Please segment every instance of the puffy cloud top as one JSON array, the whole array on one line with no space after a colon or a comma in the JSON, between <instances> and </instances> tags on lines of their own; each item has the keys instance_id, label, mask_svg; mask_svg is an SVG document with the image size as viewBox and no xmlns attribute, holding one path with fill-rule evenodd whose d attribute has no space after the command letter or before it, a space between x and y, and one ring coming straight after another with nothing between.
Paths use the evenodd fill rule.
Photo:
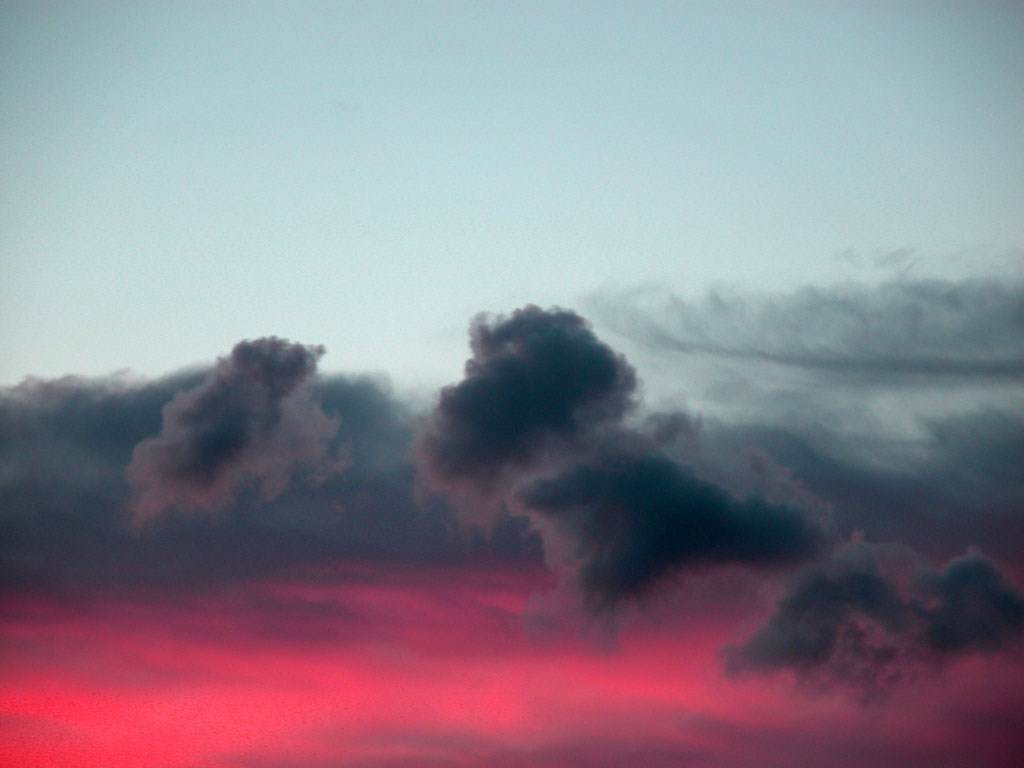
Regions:
<instances>
[{"instance_id":1,"label":"puffy cloud top","mask_svg":"<svg viewBox=\"0 0 1024 768\"><path fill-rule=\"evenodd\" d=\"M597 425L620 418L629 407L636 384L635 373L622 356L597 339L585 320L573 312L528 306L502 318L478 317L471 326L472 358L466 363L464 380L442 389L439 402L421 439L421 451L430 474L439 485L467 484L488 491L506 470L528 466L551 443L570 443L593 430Z\"/></svg>"},{"instance_id":2,"label":"puffy cloud top","mask_svg":"<svg viewBox=\"0 0 1024 768\"><path fill-rule=\"evenodd\" d=\"M952 560L940 569L922 568L910 587L902 589L895 574L880 568L878 548L860 542L837 550L830 559L810 567L795 578L769 621L741 646L728 652L733 670L791 668L806 678L820 682L852 684L868 695L883 693L886 686L926 661L937 662L959 654L997 651L1013 643L1024 631L1024 597L1012 587L989 559L975 550Z\"/></svg>"},{"instance_id":3,"label":"puffy cloud top","mask_svg":"<svg viewBox=\"0 0 1024 768\"><path fill-rule=\"evenodd\" d=\"M256 482L266 499L279 495L299 467L315 472L333 471L326 447L338 426L312 397L306 385L315 372L323 347L298 345L275 337L239 342L229 356L220 360L202 384L177 394L164 409L161 433L137 445L126 474L135 492L135 515L142 522L172 507L210 509L224 505L245 481Z\"/></svg>"}]
</instances>

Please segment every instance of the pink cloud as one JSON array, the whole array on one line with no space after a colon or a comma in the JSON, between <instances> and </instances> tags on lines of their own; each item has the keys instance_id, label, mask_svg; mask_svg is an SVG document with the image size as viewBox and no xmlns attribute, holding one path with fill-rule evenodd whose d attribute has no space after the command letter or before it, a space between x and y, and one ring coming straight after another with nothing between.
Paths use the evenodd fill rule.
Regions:
<instances>
[{"instance_id":1,"label":"pink cloud","mask_svg":"<svg viewBox=\"0 0 1024 768\"><path fill-rule=\"evenodd\" d=\"M743 628L727 611L688 623L659 621L656 610L624 624L613 641L600 642L585 631L539 633L526 618L538 594L555 586L543 570L383 569L367 567L308 581L255 582L212 596L146 603L111 600L76 609L27 599L9 601L0 628L6 650L0 691L0 763L28 768L238 766L489 766L658 765L733 766L759 764L907 765L927 763L941 755L960 765L1012 765L1015 724L1024 705L1024 668L1009 661L969 659L938 677L895 693L892 702L867 710L840 696L808 697L781 678L729 679L722 674L720 649Z\"/></svg>"}]
</instances>

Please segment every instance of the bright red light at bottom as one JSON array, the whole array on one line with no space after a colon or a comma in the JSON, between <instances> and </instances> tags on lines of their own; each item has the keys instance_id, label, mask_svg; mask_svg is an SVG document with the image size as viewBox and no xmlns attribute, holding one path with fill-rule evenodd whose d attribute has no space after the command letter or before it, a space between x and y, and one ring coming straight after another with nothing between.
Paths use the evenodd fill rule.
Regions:
<instances>
[{"instance_id":1,"label":"bright red light at bottom","mask_svg":"<svg viewBox=\"0 0 1024 768\"><path fill-rule=\"evenodd\" d=\"M719 651L739 636L737 622L718 619L680 625L638 620L614 634L579 630L559 631L534 618L531 600L552 587L543 573L407 572L373 573L327 586L288 583L250 584L213 597L145 602L110 601L81 609L29 599L9 602L2 625L4 650L0 689L0 764L28 768L196 768L317 768L329 766L669 766L731 766L769 764L906 765L942 759L957 765L1012 765L1017 753L1012 719L1024 717L1024 675L1018 665L975 660L895 694L894 701L865 709L838 695L810 695L786 680L758 678L730 679L723 674Z\"/></svg>"}]
</instances>

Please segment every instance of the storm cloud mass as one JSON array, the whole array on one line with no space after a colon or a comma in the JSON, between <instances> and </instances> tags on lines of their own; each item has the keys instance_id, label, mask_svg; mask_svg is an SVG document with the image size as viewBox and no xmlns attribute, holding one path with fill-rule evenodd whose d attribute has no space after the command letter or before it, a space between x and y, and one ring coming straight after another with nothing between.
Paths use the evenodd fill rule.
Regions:
<instances>
[{"instance_id":1,"label":"storm cloud mass","mask_svg":"<svg viewBox=\"0 0 1024 768\"><path fill-rule=\"evenodd\" d=\"M806 514L756 498L738 500L719 487L694 477L678 464L660 455L612 454L570 468L560 475L535 481L520 491L519 500L527 507L553 522L575 542L575 553L582 561L580 581L592 605L608 608L624 598L643 595L662 578L674 572L726 563L776 565L797 562L813 555L823 544L824 534Z\"/></svg>"},{"instance_id":2,"label":"storm cloud mass","mask_svg":"<svg viewBox=\"0 0 1024 768\"><path fill-rule=\"evenodd\" d=\"M764 375L765 356L728 356L726 369L691 366L691 353L662 360L695 398L649 406L634 366L579 314L534 306L472 321L465 374L424 406L397 396L383 377L321 373L322 348L271 337L241 342L210 366L157 378L29 379L0 393L0 579L13 660L30 669L41 654L71 657L81 632L97 632L96 649L146 631L167 647L187 642L201 667L212 643L245 660L232 674L264 676L261 649L309 649L319 665L315 696L279 701L279 713L328 707L340 693L322 681L344 679L364 707L419 722L403 686L415 686L450 718L492 711L515 678L541 702L559 679L560 711L581 711L611 690L652 691L636 727L677 733L679 721L661 727L662 701L715 704L739 690L754 703L744 716L755 722L762 702L837 695L845 723L927 688L956 703L955 686L988 683L998 669L1007 681L986 706L1013 721L1024 626L1020 552L1024 550L1024 423L1006 363L1015 353L1012 289L994 288L986 303L978 285L942 295L952 345L991 333L1000 339L976 344L976 357L1004 361L913 386L921 365L880 366L881 354L910 355L915 322L938 358L942 332L911 311L883 311L904 341L882 342L869 322L855 345L852 326L821 341L831 301L797 301L789 338L770 354L785 375ZM694 746L719 738L718 755L735 748L738 731L800 759L829 751L773 725L740 728L695 716L685 720L686 742L638 751L627 732L609 737L614 754L676 765L681 755L712 765L757 764L758 754L734 752L726 763ZM469 749L479 762L603 764L577 741L564 745L546 731L543 747L513 755L497 741L453 735L423 748L448 766ZM865 761L898 766L905 755L875 733L850 748ZM933 287L882 290L867 306L939 301ZM836 359L871 358L850 368L782 361L782 347ZM699 323L709 339L735 332L715 325L739 312L706 309ZM146 649L137 674L159 682L169 661L153 669ZM412 731L360 737L420 745ZM51 635L66 645L38 651L25 637ZM847 292L840 316L870 315ZM1005 765L1002 729L987 754ZM355 764L323 746L328 764ZM957 715L940 712L927 722L959 721ZM247 764L239 746L225 764ZM783 313L786 300L761 300ZM912 763L938 754L912 752ZM545 711L537 722L562 721Z\"/></svg>"},{"instance_id":3,"label":"storm cloud mass","mask_svg":"<svg viewBox=\"0 0 1024 768\"><path fill-rule=\"evenodd\" d=\"M865 440L844 419L790 419L768 401L763 421L644 410L631 364L597 336L587 321L572 311L529 306L506 316L478 316L470 326L471 355L462 380L443 389L426 415L394 398L381 381L316 373L324 349L270 338L242 342L210 369L190 371L149 382L121 379L26 381L0 398L0 454L3 458L2 498L8 535L2 558L7 583L76 592L113 589L119 578L143 589L190 588L335 562L467 562L481 557L536 564L543 541L551 565L569 563L569 577L587 607L600 613L616 609L716 567L739 566L767 577L823 556L784 598L775 617L738 657L749 667L824 665L855 614L902 638L913 624L918 645L948 653L1002 647L1017 627L1015 587L986 559L949 560L974 543L1006 562L1024 543L1020 466L1024 458L1024 422L1007 410L1006 394L962 415L922 410L915 441ZM854 534L903 545L923 560L951 563L920 583L912 603L931 606L928 624L872 565L852 557L842 543ZM497 525L477 529L449 505L466 489L502 509ZM943 305L1015 323L1002 288L984 303L972 288L973 303L954 290ZM982 589L994 602L983 620L966 620ZM935 288L887 291L891 295L934 298ZM815 385L807 383L807 414L816 414ZM437 495L419 496L416 483L425 483Z\"/></svg>"},{"instance_id":4,"label":"storm cloud mass","mask_svg":"<svg viewBox=\"0 0 1024 768\"><path fill-rule=\"evenodd\" d=\"M213 366L145 382L126 378L29 380L0 394L0 499L5 535L0 542L0 583L6 588L80 601L115 594L200 594L246 580L363 562L414 563L461 563L481 559L537 561L537 545L521 524L500 526L490 541L456 529L449 509L438 499L426 505L416 502L411 447L415 418L408 406L395 398L384 380L364 376L312 375L312 365L319 353L294 344L282 379L282 367L262 353L285 349L276 341L257 355L263 370L237 369L232 358ZM161 504L161 512L139 521L139 493ZM206 437L223 429L239 438L231 450ZM242 401L234 407L208 405L229 392ZM195 466L205 447L210 465L204 473ZM138 474L141 447L143 456L148 474ZM218 505L195 509L196 502Z\"/></svg>"},{"instance_id":5,"label":"storm cloud mass","mask_svg":"<svg viewBox=\"0 0 1024 768\"><path fill-rule=\"evenodd\" d=\"M622 356L598 340L584 319L573 312L528 306L502 318L478 317L470 327L472 357L466 364L464 380L443 389L437 406L422 437L421 450L427 470L440 485L467 483L487 492L505 471L528 468L546 448L571 445L607 422L619 420L628 409L636 386L635 373Z\"/></svg>"},{"instance_id":6,"label":"storm cloud mass","mask_svg":"<svg viewBox=\"0 0 1024 768\"><path fill-rule=\"evenodd\" d=\"M442 391L422 441L422 455L429 475L441 491L467 481L490 492L498 476L508 488L508 508L540 521L551 521L565 538L579 569L576 578L588 606L602 610L643 595L667 576L697 567L718 564L767 565L797 561L813 554L825 536L808 515L754 498L736 500L726 490L698 478L659 450L656 438L624 422L637 381L630 365L595 336L582 318L570 312L529 307L491 325L479 319L471 328L472 357L466 364L466 378ZM667 438L679 431L678 427L665 431L666 418L646 420L651 432ZM539 526L551 551L560 547L544 524ZM543 455L543 468L532 466Z\"/></svg>"},{"instance_id":7,"label":"storm cloud mass","mask_svg":"<svg viewBox=\"0 0 1024 768\"><path fill-rule=\"evenodd\" d=\"M1005 578L988 559L978 553L971 553L952 561L940 571L927 573L922 576L923 600L919 610L925 621L925 640L929 647L940 653L951 653L967 650L996 650L1020 635L1024 627L1024 597Z\"/></svg>"},{"instance_id":8,"label":"storm cloud mass","mask_svg":"<svg viewBox=\"0 0 1024 768\"><path fill-rule=\"evenodd\" d=\"M159 435L137 445L126 472L135 492L135 515L144 521L174 506L208 509L224 505L244 480L254 480L267 500L282 494L295 468L302 467L313 473L335 471L328 466L327 445L338 427L311 398L306 384L315 372L317 361L324 351L322 347L308 347L271 337L237 343L229 357L220 360L203 384L177 394L164 408L162 429Z\"/></svg>"},{"instance_id":9,"label":"storm cloud mass","mask_svg":"<svg viewBox=\"0 0 1024 768\"><path fill-rule=\"evenodd\" d=\"M977 551L955 558L939 569L918 566L909 586L901 586L897 574L884 572L879 563L879 548L856 542L838 550L831 558L798 574L768 622L742 646L730 650L728 656L733 670L790 668L814 682L850 684L869 696L884 693L887 686L926 663L938 663L955 654L994 652L1017 642L1024 632L1024 597L1012 586L989 559Z\"/></svg>"}]
</instances>

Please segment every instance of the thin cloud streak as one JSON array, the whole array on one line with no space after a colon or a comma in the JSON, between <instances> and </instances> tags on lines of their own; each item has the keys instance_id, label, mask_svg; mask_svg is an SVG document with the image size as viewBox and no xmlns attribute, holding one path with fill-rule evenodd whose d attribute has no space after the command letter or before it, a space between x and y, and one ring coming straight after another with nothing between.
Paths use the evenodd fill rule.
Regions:
<instances>
[{"instance_id":1,"label":"thin cloud streak","mask_svg":"<svg viewBox=\"0 0 1024 768\"><path fill-rule=\"evenodd\" d=\"M918 377L919 384L932 385L959 380L1017 380L1024 375L1024 285L982 280L958 283L904 279L872 288L857 285L804 289L776 296L712 293L701 301L689 301L652 289L595 296L593 303L597 315L613 329L653 349L789 366L843 378L845 383L874 383L909 376Z\"/></svg>"}]
</instances>

